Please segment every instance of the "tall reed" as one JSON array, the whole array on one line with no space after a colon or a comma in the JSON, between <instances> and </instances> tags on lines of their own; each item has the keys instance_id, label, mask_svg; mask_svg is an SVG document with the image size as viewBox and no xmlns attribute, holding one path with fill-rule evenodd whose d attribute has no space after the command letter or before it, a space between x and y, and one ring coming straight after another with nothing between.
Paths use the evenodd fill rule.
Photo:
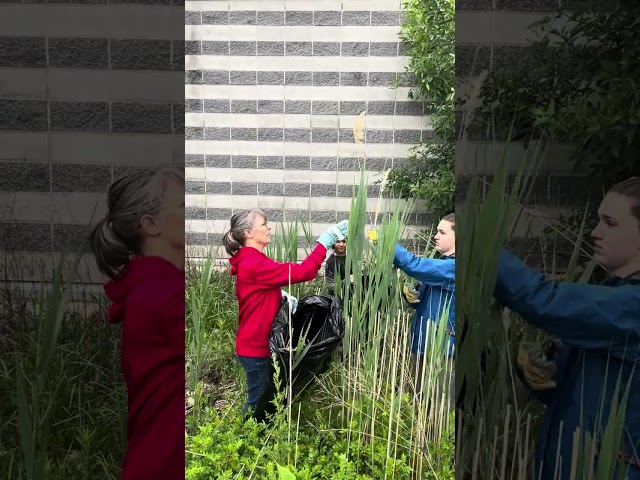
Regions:
<instances>
[{"instance_id":1,"label":"tall reed","mask_svg":"<svg viewBox=\"0 0 640 480\"><path fill-rule=\"evenodd\" d=\"M458 429L456 447L457 478L466 479L529 480L534 478L534 456L535 440L543 410L530 396L516 375L514 361L519 343L525 340L543 341L547 334L527 325L514 312L502 312L492 302L499 253L508 240L523 209L522 204L529 187L530 173L525 173L524 165L516 172L515 181L509 184L507 163L503 158L492 182L483 195L479 181L472 182L464 206L458 210L457 282L458 286L457 305L458 347L456 363L456 395L458 399L457 421ZM608 423L603 432L593 432L604 439L601 450L595 449L593 438L580 432L575 433L573 479L601 480L614 478L616 458L623 432L622 425L629 385L621 385L618 377L618 389L626 391L620 403L614 402ZM581 276L576 270L582 249L580 236L576 239L564 278L587 282L590 278L596 263L591 258Z\"/></svg>"}]
</instances>

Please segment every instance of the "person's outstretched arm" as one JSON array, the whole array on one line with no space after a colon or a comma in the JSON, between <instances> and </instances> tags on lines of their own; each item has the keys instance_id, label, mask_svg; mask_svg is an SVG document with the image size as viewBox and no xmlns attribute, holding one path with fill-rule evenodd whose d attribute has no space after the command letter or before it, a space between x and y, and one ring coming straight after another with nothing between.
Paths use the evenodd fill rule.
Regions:
<instances>
[{"instance_id":1,"label":"person's outstretched arm","mask_svg":"<svg viewBox=\"0 0 640 480\"><path fill-rule=\"evenodd\" d=\"M510 252L503 250L500 254L494 295L498 301L523 317L527 322L556 336L569 345L585 349L611 349L611 353L618 356L624 356L628 352L637 356L640 346L640 290L638 286L627 285L616 287L571 283L562 283L545 278L540 272L526 266L523 262Z\"/></svg>"},{"instance_id":2,"label":"person's outstretched arm","mask_svg":"<svg viewBox=\"0 0 640 480\"><path fill-rule=\"evenodd\" d=\"M302 263L284 262L280 263L266 257L256 266L255 272L256 282L267 287L283 287L291 284L295 284L310 281L316 278L317 273L320 269L326 255L327 250L322 244L318 244L307 258Z\"/></svg>"},{"instance_id":3,"label":"person's outstretched arm","mask_svg":"<svg viewBox=\"0 0 640 480\"><path fill-rule=\"evenodd\" d=\"M348 222L345 220L335 225L319 236L317 240L318 244L307 258L300 264L289 262L279 263L271 259L264 257L259 263L254 273L257 282L268 287L282 287L291 284L295 284L313 280L316 276L326 256L328 249L333 247L336 242L345 238L348 230Z\"/></svg>"},{"instance_id":4,"label":"person's outstretched arm","mask_svg":"<svg viewBox=\"0 0 640 480\"><path fill-rule=\"evenodd\" d=\"M444 289L452 291L455 289L455 262L451 261L444 261L439 259L423 258L414 255L398 244L395 249L394 261L394 265L410 276L428 285L435 285L442 286Z\"/></svg>"}]
</instances>

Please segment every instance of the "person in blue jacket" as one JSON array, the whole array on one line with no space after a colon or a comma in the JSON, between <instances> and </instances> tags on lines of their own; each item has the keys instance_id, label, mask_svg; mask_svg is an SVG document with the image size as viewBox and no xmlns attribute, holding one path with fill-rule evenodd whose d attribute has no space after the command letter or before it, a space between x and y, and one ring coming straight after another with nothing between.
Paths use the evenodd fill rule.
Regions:
<instances>
[{"instance_id":1,"label":"person in blue jacket","mask_svg":"<svg viewBox=\"0 0 640 480\"><path fill-rule=\"evenodd\" d=\"M608 191L598 210L599 222L592 232L596 261L610 272L611 276L603 285L563 283L545 278L541 273L528 267L507 250L501 252L498 265L495 298L532 325L546 331L559 341L551 342L558 347L550 360L534 349L519 353L518 363L526 382L546 408L536 447L536 480L570 479L574 433L579 427L582 439L588 431L600 444L612 406L620 405L621 396L614 399L616 383L620 377L622 393L630 386L620 450L616 452L623 463L627 480L640 480L640 358L640 177L635 177L615 185Z\"/></svg>"},{"instance_id":2,"label":"person in blue jacket","mask_svg":"<svg viewBox=\"0 0 640 480\"><path fill-rule=\"evenodd\" d=\"M455 214L452 213L442 218L437 227L437 232L434 238L437 250L441 254L440 258L423 258L413 255L400 245L396 245L394 260L394 265L420 283L414 298L409 294L407 299L416 311L412 320L411 335L411 349L418 367L418 379L422 378L421 373L424 367L424 357L428 347L425 340L427 334L428 322L432 322L429 332L439 324L448 307L447 330L445 349L448 357L452 358L454 351L455 325ZM450 401L453 406L454 387L450 387ZM417 391L421 391L421 385L417 382Z\"/></svg>"}]
</instances>

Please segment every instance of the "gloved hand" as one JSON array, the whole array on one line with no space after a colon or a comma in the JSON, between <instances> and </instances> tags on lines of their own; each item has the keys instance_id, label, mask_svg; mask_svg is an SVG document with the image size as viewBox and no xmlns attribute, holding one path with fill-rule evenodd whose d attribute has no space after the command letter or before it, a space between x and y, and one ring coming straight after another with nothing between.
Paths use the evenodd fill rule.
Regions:
<instances>
[{"instance_id":1,"label":"gloved hand","mask_svg":"<svg viewBox=\"0 0 640 480\"><path fill-rule=\"evenodd\" d=\"M403 295L406 301L411 304L415 304L420 302L420 292L419 294L420 282L413 285L403 285Z\"/></svg>"},{"instance_id":2,"label":"gloved hand","mask_svg":"<svg viewBox=\"0 0 640 480\"><path fill-rule=\"evenodd\" d=\"M334 245L338 240L342 240L346 238L346 234L348 227L348 222L345 220L330 228L329 230L318 237L317 242L322 244L327 250L334 246Z\"/></svg>"},{"instance_id":3,"label":"gloved hand","mask_svg":"<svg viewBox=\"0 0 640 480\"><path fill-rule=\"evenodd\" d=\"M557 384L552 378L556 371L556 365L553 356L562 346L561 341L553 339L542 343L522 342L519 347L517 357L517 365L526 384L533 390L545 390L551 388L555 388Z\"/></svg>"},{"instance_id":4,"label":"gloved hand","mask_svg":"<svg viewBox=\"0 0 640 480\"><path fill-rule=\"evenodd\" d=\"M286 298L289 304L290 311L292 315L296 312L297 308L298 302L297 298L289 294L286 291L282 290L281 291L283 298Z\"/></svg>"},{"instance_id":5,"label":"gloved hand","mask_svg":"<svg viewBox=\"0 0 640 480\"><path fill-rule=\"evenodd\" d=\"M334 226L340 231L345 239L348 235L348 220L344 220L340 222Z\"/></svg>"}]
</instances>

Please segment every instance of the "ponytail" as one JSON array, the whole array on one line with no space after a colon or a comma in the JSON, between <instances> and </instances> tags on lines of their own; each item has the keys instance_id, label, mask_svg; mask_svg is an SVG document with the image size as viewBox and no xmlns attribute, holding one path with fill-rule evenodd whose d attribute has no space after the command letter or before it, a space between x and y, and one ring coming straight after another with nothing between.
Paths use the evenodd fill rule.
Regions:
<instances>
[{"instance_id":1,"label":"ponytail","mask_svg":"<svg viewBox=\"0 0 640 480\"><path fill-rule=\"evenodd\" d=\"M230 228L223 236L222 242L226 251L230 256L234 256L244 244L245 240L244 236L244 232L251 229L256 215L262 216L266 222L267 216L263 211L258 209L253 209L251 210L240 211L231 216L230 222Z\"/></svg>"},{"instance_id":2,"label":"ponytail","mask_svg":"<svg viewBox=\"0 0 640 480\"><path fill-rule=\"evenodd\" d=\"M133 252L115 233L112 225L106 216L102 221L93 228L89 236L89 240L90 248L95 258L99 271L111 278L115 277L121 268L128 263Z\"/></svg>"},{"instance_id":3,"label":"ponytail","mask_svg":"<svg viewBox=\"0 0 640 480\"><path fill-rule=\"evenodd\" d=\"M90 249L94 256L98 267L101 272L111 278L115 277L134 255L142 255L142 244L144 240L141 236L140 222L142 217L148 215L154 218L160 213L164 203L164 192L168 181L172 180L184 183L184 173L174 169L161 167L159 168L147 169L121 177L113 182L108 188L107 197L108 214L92 229L89 239Z\"/></svg>"},{"instance_id":4,"label":"ponytail","mask_svg":"<svg viewBox=\"0 0 640 480\"><path fill-rule=\"evenodd\" d=\"M243 244L238 240L234 237L232 229L226 232L223 236L223 240L222 240L224 247L226 251L230 256L234 256L239 250Z\"/></svg>"}]
</instances>

